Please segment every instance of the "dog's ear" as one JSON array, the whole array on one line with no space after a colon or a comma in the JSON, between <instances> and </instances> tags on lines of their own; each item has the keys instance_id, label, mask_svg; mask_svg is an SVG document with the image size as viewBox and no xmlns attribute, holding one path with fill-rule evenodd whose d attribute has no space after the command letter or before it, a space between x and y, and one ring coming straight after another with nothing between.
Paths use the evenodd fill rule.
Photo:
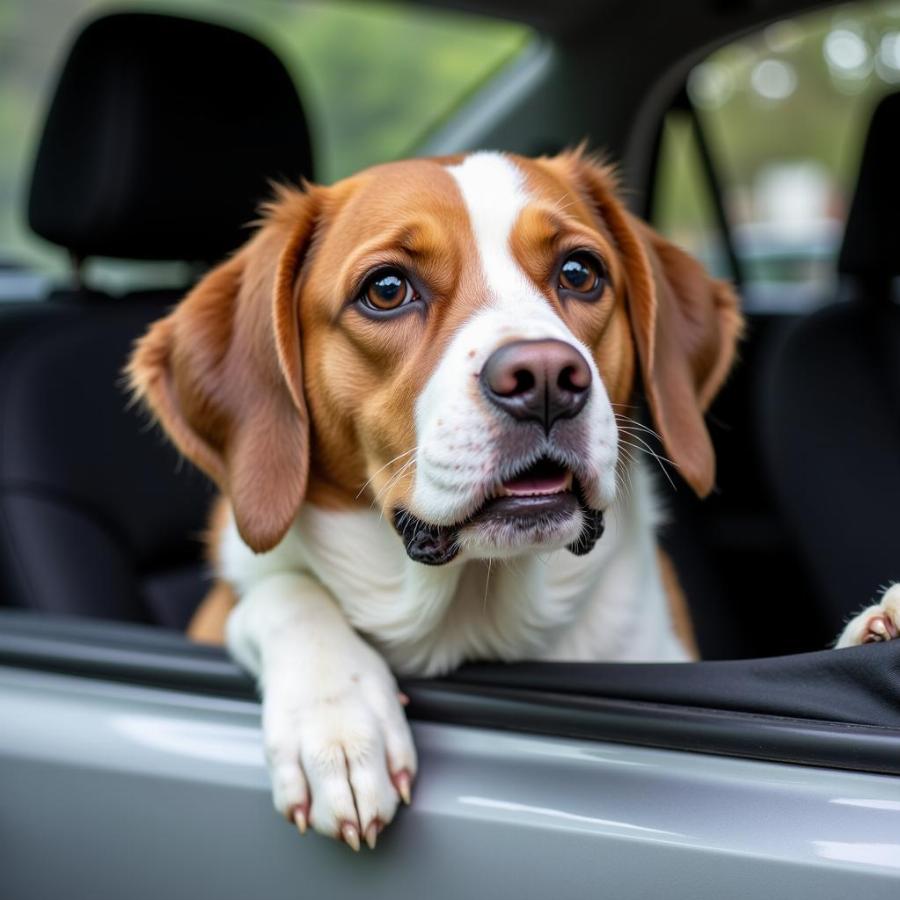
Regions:
<instances>
[{"instance_id":1,"label":"dog's ear","mask_svg":"<svg viewBox=\"0 0 900 900\"><path fill-rule=\"evenodd\" d=\"M615 178L610 169L575 152L563 159L616 242L623 265L631 322L639 357L643 384L653 419L666 451L685 481L703 498L712 490L715 480L715 455L703 416L731 368L743 324L736 295L728 283L710 277L700 263L627 212L617 195Z\"/></svg>"},{"instance_id":2,"label":"dog's ear","mask_svg":"<svg viewBox=\"0 0 900 900\"><path fill-rule=\"evenodd\" d=\"M126 372L135 395L145 401L180 451L212 478L230 499L238 531L246 544L259 553L273 548L285 535L305 495L309 463L309 423L302 382L299 320L296 299L298 276L316 219L317 188L304 192L283 190L268 210L261 229L234 256L207 274L167 317L157 321L137 343Z\"/></svg>"}]
</instances>

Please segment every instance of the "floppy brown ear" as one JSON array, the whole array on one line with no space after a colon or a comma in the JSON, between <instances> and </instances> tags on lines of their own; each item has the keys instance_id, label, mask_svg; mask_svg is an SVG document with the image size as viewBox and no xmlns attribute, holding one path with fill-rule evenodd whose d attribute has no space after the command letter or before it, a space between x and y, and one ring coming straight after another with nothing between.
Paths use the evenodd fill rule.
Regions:
<instances>
[{"instance_id":1,"label":"floppy brown ear","mask_svg":"<svg viewBox=\"0 0 900 900\"><path fill-rule=\"evenodd\" d=\"M207 274L167 317L157 321L137 343L126 371L135 394L145 401L180 451L212 478L230 499L240 537L257 553L274 548L289 528L305 495L309 461L309 423L302 382L299 329L295 298L298 271L313 229L316 203L313 193L285 192L269 209L265 224L237 254Z\"/></svg>"},{"instance_id":2,"label":"floppy brown ear","mask_svg":"<svg viewBox=\"0 0 900 900\"><path fill-rule=\"evenodd\" d=\"M653 420L668 455L686 481L701 498L709 494L715 484L715 455L703 416L731 368L743 324L737 297L729 284L709 276L700 263L627 212L615 192L615 180L609 169L575 154L568 161L577 167L577 175L617 244L623 261L631 322L640 361L643 384Z\"/></svg>"}]
</instances>

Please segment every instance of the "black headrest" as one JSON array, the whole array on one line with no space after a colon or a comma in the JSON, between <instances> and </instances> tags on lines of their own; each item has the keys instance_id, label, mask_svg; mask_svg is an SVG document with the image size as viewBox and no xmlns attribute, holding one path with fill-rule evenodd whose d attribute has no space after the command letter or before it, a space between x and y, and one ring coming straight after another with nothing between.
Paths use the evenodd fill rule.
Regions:
<instances>
[{"instance_id":1,"label":"black headrest","mask_svg":"<svg viewBox=\"0 0 900 900\"><path fill-rule=\"evenodd\" d=\"M865 144L855 193L848 218L838 264L839 271L868 279L887 279L900 274L900 169L897 162L900 157L900 92L884 97L875 109Z\"/></svg>"},{"instance_id":2,"label":"black headrest","mask_svg":"<svg viewBox=\"0 0 900 900\"><path fill-rule=\"evenodd\" d=\"M225 27L166 15L128 13L105 16L90 23L77 39L62 72L49 112L36 159L29 202L29 221L34 232L82 257L97 255L131 259L216 260L248 237L244 225L255 218L257 205L271 193L269 180L291 180L311 175L311 151L305 116L293 82L279 59L258 40Z\"/></svg>"}]
</instances>

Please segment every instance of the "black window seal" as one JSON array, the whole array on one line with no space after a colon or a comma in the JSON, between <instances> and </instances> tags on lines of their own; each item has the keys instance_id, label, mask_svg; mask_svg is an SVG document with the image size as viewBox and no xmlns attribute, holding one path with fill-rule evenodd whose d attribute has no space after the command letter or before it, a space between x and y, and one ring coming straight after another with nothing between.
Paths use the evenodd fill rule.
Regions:
<instances>
[{"instance_id":1,"label":"black window seal","mask_svg":"<svg viewBox=\"0 0 900 900\"><path fill-rule=\"evenodd\" d=\"M900 729L779 717L722 710L462 682L416 679L402 682L401 687L411 698L409 713L413 720L623 744L900 776ZM182 636L145 627L73 620L0 610L0 666L205 695L251 700L257 698L253 682L220 649L190 644Z\"/></svg>"}]
</instances>

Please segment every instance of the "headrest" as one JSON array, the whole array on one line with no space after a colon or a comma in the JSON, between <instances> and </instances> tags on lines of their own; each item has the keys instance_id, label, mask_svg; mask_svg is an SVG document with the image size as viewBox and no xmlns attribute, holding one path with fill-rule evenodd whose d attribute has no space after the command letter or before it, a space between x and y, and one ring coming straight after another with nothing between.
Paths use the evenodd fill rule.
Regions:
<instances>
[{"instance_id":1,"label":"headrest","mask_svg":"<svg viewBox=\"0 0 900 900\"><path fill-rule=\"evenodd\" d=\"M866 139L856 188L847 222L838 264L838 271L868 279L889 279L900 274L900 169L897 164L900 153L900 92L884 97L875 109Z\"/></svg>"},{"instance_id":2,"label":"headrest","mask_svg":"<svg viewBox=\"0 0 900 900\"><path fill-rule=\"evenodd\" d=\"M220 258L247 238L246 224L256 218L257 205L271 194L270 179L293 181L311 174L311 148L304 113L293 82L279 59L256 39L221 26L166 15L131 13L104 16L90 23L77 38L59 79L38 150L29 199L28 219L35 233L83 258L94 255L133 259L211 261Z\"/></svg>"}]
</instances>

